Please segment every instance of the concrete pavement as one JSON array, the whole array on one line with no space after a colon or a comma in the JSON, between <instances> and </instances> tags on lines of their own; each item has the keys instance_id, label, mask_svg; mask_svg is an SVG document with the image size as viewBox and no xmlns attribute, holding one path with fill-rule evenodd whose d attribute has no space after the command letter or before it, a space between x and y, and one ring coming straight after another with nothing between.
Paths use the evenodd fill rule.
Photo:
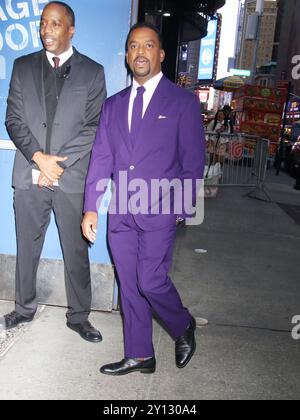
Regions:
<instances>
[{"instance_id":1,"label":"concrete pavement","mask_svg":"<svg viewBox=\"0 0 300 420\"><path fill-rule=\"evenodd\" d=\"M99 344L86 343L75 333L65 327L65 309L55 307L42 307L34 322L16 330L0 346L0 399L116 400L261 399L300 399L300 341L293 340L291 333L293 315L300 315L299 253L300 249L300 226L296 214L300 207L300 192L292 190L293 180L282 173L279 178L275 177L273 171L269 171L267 189L274 202L264 202L245 197L247 189L233 188L220 189L216 198L207 200L205 224L198 227L184 227L179 229L173 268L173 279L181 293L184 302L196 317L208 318L208 327L197 328L197 351L190 364L184 370L177 370L174 361L174 344L166 332L155 321L154 338L157 361L157 373L147 376L137 373L118 378L108 377L99 373L99 367L103 364L121 359L123 355L122 324L118 313L92 313L91 320L102 332L105 340ZM13 308L12 302L0 302L0 314L4 313ZM199 248L207 250L205 254L194 253Z\"/></svg>"}]
</instances>

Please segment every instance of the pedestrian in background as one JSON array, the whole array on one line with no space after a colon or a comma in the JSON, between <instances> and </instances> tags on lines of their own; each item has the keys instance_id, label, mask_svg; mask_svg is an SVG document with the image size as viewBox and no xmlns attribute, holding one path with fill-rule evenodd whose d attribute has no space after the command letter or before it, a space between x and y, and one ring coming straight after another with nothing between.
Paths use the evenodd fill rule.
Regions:
<instances>
[{"instance_id":1,"label":"pedestrian in background","mask_svg":"<svg viewBox=\"0 0 300 420\"><path fill-rule=\"evenodd\" d=\"M220 162L222 165L224 161L224 157L226 153L227 145L229 141L228 137L221 135L224 134L230 134L230 126L228 122L225 117L223 110L219 110L216 114L214 119L209 124L207 128L208 133L214 133L217 135L211 136L208 134L208 140L207 149L210 156L210 166L216 164L214 163Z\"/></svg>"},{"instance_id":2,"label":"pedestrian in background","mask_svg":"<svg viewBox=\"0 0 300 420\"><path fill-rule=\"evenodd\" d=\"M230 127L228 123L228 120L226 121L225 115L223 111L224 110L220 110L215 114L215 118L208 124L207 128L207 132L218 133L225 133L230 134Z\"/></svg>"},{"instance_id":3,"label":"pedestrian in background","mask_svg":"<svg viewBox=\"0 0 300 420\"><path fill-rule=\"evenodd\" d=\"M224 123L226 127L229 126L230 134L233 134L234 132L234 126L232 109L230 105L225 105L222 110L225 116L225 120Z\"/></svg>"}]
</instances>

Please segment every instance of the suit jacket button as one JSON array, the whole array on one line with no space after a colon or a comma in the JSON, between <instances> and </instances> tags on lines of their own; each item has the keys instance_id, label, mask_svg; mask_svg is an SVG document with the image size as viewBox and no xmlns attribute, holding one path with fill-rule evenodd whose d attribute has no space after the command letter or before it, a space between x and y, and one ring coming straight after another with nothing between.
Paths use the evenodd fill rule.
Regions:
<instances>
[{"instance_id":1,"label":"suit jacket button","mask_svg":"<svg viewBox=\"0 0 300 420\"><path fill-rule=\"evenodd\" d=\"M131 165L129 169L132 171L135 170L135 166Z\"/></svg>"},{"instance_id":2,"label":"suit jacket button","mask_svg":"<svg viewBox=\"0 0 300 420\"><path fill-rule=\"evenodd\" d=\"M45 129L47 126L47 124L46 123L42 123L42 125Z\"/></svg>"}]
</instances>

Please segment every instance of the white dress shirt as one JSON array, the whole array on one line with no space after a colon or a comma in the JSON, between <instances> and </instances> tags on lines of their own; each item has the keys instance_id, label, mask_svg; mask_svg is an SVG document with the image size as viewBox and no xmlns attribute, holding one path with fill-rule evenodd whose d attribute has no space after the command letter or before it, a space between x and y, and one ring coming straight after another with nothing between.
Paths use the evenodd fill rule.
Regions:
<instances>
[{"instance_id":1,"label":"white dress shirt","mask_svg":"<svg viewBox=\"0 0 300 420\"><path fill-rule=\"evenodd\" d=\"M65 52L59 55L56 55L48 51L46 51L46 55L50 64L54 69L54 61L52 60L54 57L58 57L60 59L59 66L60 67L73 55L74 51L72 45L71 45L69 49Z\"/></svg>"},{"instance_id":2,"label":"white dress shirt","mask_svg":"<svg viewBox=\"0 0 300 420\"><path fill-rule=\"evenodd\" d=\"M163 76L163 72L161 72L149 80L143 85L146 90L144 93L143 98L143 118L149 105L155 91L160 81ZM131 130L131 126L133 107L134 101L137 95L137 90L140 86L133 78L133 81L130 98L129 102L128 117L129 131Z\"/></svg>"}]
</instances>

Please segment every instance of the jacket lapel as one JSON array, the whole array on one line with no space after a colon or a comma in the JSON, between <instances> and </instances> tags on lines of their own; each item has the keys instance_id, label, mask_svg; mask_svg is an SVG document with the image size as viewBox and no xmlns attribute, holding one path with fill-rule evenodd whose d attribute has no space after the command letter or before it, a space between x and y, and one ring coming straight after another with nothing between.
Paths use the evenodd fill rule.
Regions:
<instances>
[{"instance_id":1,"label":"jacket lapel","mask_svg":"<svg viewBox=\"0 0 300 420\"><path fill-rule=\"evenodd\" d=\"M45 98L43 76L44 58L45 52L42 50L36 54L32 62L32 68L34 84L36 89L36 93L41 105L42 109L45 115L46 108L45 103ZM72 90L72 72L77 75L79 67L82 61L82 57L74 47L74 53L71 60L71 65L70 78L65 80L65 82L61 91L60 97L57 108L56 112L58 112L61 105L63 101L65 95L68 90Z\"/></svg>"},{"instance_id":2,"label":"jacket lapel","mask_svg":"<svg viewBox=\"0 0 300 420\"><path fill-rule=\"evenodd\" d=\"M130 86L119 94L118 98L117 115L117 121L118 127L121 133L126 146L129 152L133 151L132 150L132 147L130 139L129 127L128 122L128 115L129 103L131 91L131 86Z\"/></svg>"},{"instance_id":3,"label":"jacket lapel","mask_svg":"<svg viewBox=\"0 0 300 420\"><path fill-rule=\"evenodd\" d=\"M44 51L42 50L35 55L33 60L32 61L32 69L34 85L36 89L36 95L40 103L42 111L45 115L45 97L44 93L43 74L43 67L44 55Z\"/></svg>"},{"instance_id":4,"label":"jacket lapel","mask_svg":"<svg viewBox=\"0 0 300 420\"><path fill-rule=\"evenodd\" d=\"M136 154L140 147L144 147L145 146L143 133L147 133L145 137L149 138L149 133L153 132L153 125L158 118L163 112L166 109L168 97L167 92L167 86L168 80L164 75L156 88L149 105L144 116L139 130L138 139L135 143L134 150Z\"/></svg>"},{"instance_id":5,"label":"jacket lapel","mask_svg":"<svg viewBox=\"0 0 300 420\"><path fill-rule=\"evenodd\" d=\"M74 82L74 75L79 75L81 70L81 64L83 60L79 52L74 48L74 52L70 63L70 71L69 75L64 81L62 89L59 98L58 105L57 103L56 115L63 111L69 100L68 93L72 91L73 90Z\"/></svg>"},{"instance_id":6,"label":"jacket lapel","mask_svg":"<svg viewBox=\"0 0 300 420\"><path fill-rule=\"evenodd\" d=\"M167 89L168 79L164 76L163 76L152 98L144 116L142 121L139 133L144 132L151 133L152 127L153 124L160 114L165 108L167 105L167 98L168 100ZM134 149L130 140L130 136L128 122L128 112L130 96L132 87L130 86L119 94L118 101L118 110L117 115L120 117L117 119L119 128L127 148L130 153L137 151L139 147L143 146L142 136L138 136L139 140L135 142Z\"/></svg>"}]
</instances>

